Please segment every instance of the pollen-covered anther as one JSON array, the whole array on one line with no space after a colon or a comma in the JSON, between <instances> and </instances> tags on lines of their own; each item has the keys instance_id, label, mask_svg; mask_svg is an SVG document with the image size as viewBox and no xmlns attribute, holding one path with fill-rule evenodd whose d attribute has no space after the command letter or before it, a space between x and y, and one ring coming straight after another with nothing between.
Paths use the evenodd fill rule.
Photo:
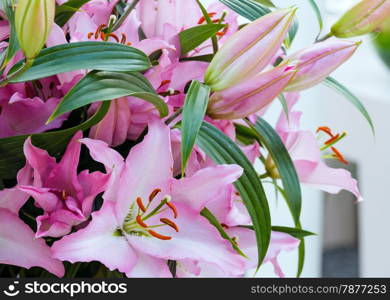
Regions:
<instances>
[{"instance_id":1,"label":"pollen-covered anther","mask_svg":"<svg viewBox=\"0 0 390 300\"><path fill-rule=\"evenodd\" d=\"M157 188L158 189L153 190L149 196L149 202L152 202L157 195L157 194L161 192L161 189Z\"/></svg>"},{"instance_id":2,"label":"pollen-covered anther","mask_svg":"<svg viewBox=\"0 0 390 300\"><path fill-rule=\"evenodd\" d=\"M206 19L203 15L198 21L197 23L200 24L204 23L206 20ZM214 12L210 12L212 13L208 13L208 16L211 18L215 16L217 14Z\"/></svg>"},{"instance_id":3,"label":"pollen-covered anther","mask_svg":"<svg viewBox=\"0 0 390 300\"><path fill-rule=\"evenodd\" d=\"M166 205L170 208L174 215L175 220L178 216L178 213L177 208L174 206L175 205L169 202L167 202Z\"/></svg>"},{"instance_id":4,"label":"pollen-covered anther","mask_svg":"<svg viewBox=\"0 0 390 300\"><path fill-rule=\"evenodd\" d=\"M148 233L154 237L155 237L161 240L170 240L173 238L169 236L162 235L152 230L148 230Z\"/></svg>"},{"instance_id":5,"label":"pollen-covered anther","mask_svg":"<svg viewBox=\"0 0 390 300\"><path fill-rule=\"evenodd\" d=\"M101 24L97 29L94 35L94 36L96 40L98 39L100 34L102 31L106 26L106 24Z\"/></svg>"},{"instance_id":6,"label":"pollen-covered anther","mask_svg":"<svg viewBox=\"0 0 390 300\"><path fill-rule=\"evenodd\" d=\"M116 34L112 33L109 33L108 36L114 38L116 41L117 42L119 43L120 42L119 38Z\"/></svg>"},{"instance_id":7,"label":"pollen-covered anther","mask_svg":"<svg viewBox=\"0 0 390 300\"><path fill-rule=\"evenodd\" d=\"M350 163L344 158L344 157L339 150L338 151L335 147L331 147L331 149L333 152L334 153L333 156L339 160L341 162L347 165Z\"/></svg>"},{"instance_id":8,"label":"pollen-covered anther","mask_svg":"<svg viewBox=\"0 0 390 300\"><path fill-rule=\"evenodd\" d=\"M175 230L177 232L179 232L179 228L178 228L177 224L170 220L166 218L161 218L160 221L165 224L169 226Z\"/></svg>"},{"instance_id":9,"label":"pollen-covered anther","mask_svg":"<svg viewBox=\"0 0 390 300\"><path fill-rule=\"evenodd\" d=\"M326 126L322 126L318 128L316 132L319 133L319 132L323 132L327 134L331 137L335 136L334 135L329 127Z\"/></svg>"},{"instance_id":10,"label":"pollen-covered anther","mask_svg":"<svg viewBox=\"0 0 390 300\"><path fill-rule=\"evenodd\" d=\"M328 145L332 143L338 139L339 139L340 135L341 134L337 134L335 135L328 140L323 143L326 145Z\"/></svg>"},{"instance_id":11,"label":"pollen-covered anther","mask_svg":"<svg viewBox=\"0 0 390 300\"><path fill-rule=\"evenodd\" d=\"M136 220L136 221L141 227L146 228L149 226L143 221L141 216L139 215L137 215Z\"/></svg>"},{"instance_id":12,"label":"pollen-covered anther","mask_svg":"<svg viewBox=\"0 0 390 300\"><path fill-rule=\"evenodd\" d=\"M145 213L146 211L147 210L142 201L142 198L141 197L137 197L136 202L141 211Z\"/></svg>"},{"instance_id":13,"label":"pollen-covered anther","mask_svg":"<svg viewBox=\"0 0 390 300\"><path fill-rule=\"evenodd\" d=\"M94 35L94 33L93 32L89 32L87 36L88 39L91 39Z\"/></svg>"}]
</instances>

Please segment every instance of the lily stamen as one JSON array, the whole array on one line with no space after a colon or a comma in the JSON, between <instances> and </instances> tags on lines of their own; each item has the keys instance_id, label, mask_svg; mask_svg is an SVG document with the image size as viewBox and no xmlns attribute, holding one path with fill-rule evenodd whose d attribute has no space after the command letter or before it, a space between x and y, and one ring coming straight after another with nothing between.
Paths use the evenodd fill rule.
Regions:
<instances>
[{"instance_id":1,"label":"lily stamen","mask_svg":"<svg viewBox=\"0 0 390 300\"><path fill-rule=\"evenodd\" d=\"M152 230L148 230L148 233L157 238L163 240L171 240L172 238L173 237L162 235Z\"/></svg>"},{"instance_id":2,"label":"lily stamen","mask_svg":"<svg viewBox=\"0 0 390 300\"><path fill-rule=\"evenodd\" d=\"M145 213L146 211L147 210L142 201L142 198L141 197L137 197L136 202L138 206L141 210L141 211Z\"/></svg>"},{"instance_id":3,"label":"lily stamen","mask_svg":"<svg viewBox=\"0 0 390 300\"><path fill-rule=\"evenodd\" d=\"M179 232L179 228L178 228L177 224L170 220L166 218L161 218L160 221L165 224L169 226L175 230L177 232Z\"/></svg>"},{"instance_id":4,"label":"lily stamen","mask_svg":"<svg viewBox=\"0 0 390 300\"><path fill-rule=\"evenodd\" d=\"M335 147L331 147L331 150L334 152L333 157L338 159L341 162L347 165L350 163L344 158L344 157L339 150L338 151Z\"/></svg>"},{"instance_id":5,"label":"lily stamen","mask_svg":"<svg viewBox=\"0 0 390 300\"><path fill-rule=\"evenodd\" d=\"M177 209L172 203L168 202L165 204L170 208L174 215L175 220L178 216L178 212Z\"/></svg>"}]
</instances>

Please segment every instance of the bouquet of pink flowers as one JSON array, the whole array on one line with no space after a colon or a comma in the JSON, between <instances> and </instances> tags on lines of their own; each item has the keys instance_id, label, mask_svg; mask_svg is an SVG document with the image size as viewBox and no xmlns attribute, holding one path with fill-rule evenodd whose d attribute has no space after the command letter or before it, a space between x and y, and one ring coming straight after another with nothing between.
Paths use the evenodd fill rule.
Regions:
<instances>
[{"instance_id":1,"label":"bouquet of pink flowers","mask_svg":"<svg viewBox=\"0 0 390 300\"><path fill-rule=\"evenodd\" d=\"M303 268L305 249L304 238L313 234L301 227L301 184L310 184L330 193L348 190L361 200L356 180L345 169L327 167L323 159L334 159L348 163L336 146L346 135L322 126L315 132L300 128L301 113L295 107L301 91L323 83L343 94L375 130L364 105L345 87L329 75L353 55L362 42L341 39L369 33L376 29L390 15L390 1L363 0L350 10L324 35L300 51L291 54L289 49L298 30L296 7L276 8L271 1L237 0L220 0L207 7L197 0L2 0L0 9L0 276L37 277L58 276L113 277L242 277L250 270L258 270L266 262L272 263L277 276L285 276L278 262L279 252L299 249L298 277ZM264 184L272 184L290 208L294 227L277 226L271 220L268 202L274 200L264 192ZM265 114L271 104L280 105L280 117L276 124L267 122ZM311 2L322 29L321 14L315 1Z\"/></svg>"}]
</instances>

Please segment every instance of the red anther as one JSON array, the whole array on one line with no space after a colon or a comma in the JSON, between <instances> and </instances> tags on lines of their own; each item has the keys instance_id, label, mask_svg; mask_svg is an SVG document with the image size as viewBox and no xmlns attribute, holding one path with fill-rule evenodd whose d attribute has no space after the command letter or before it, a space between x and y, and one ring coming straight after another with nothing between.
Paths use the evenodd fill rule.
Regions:
<instances>
[{"instance_id":1,"label":"red anther","mask_svg":"<svg viewBox=\"0 0 390 300\"><path fill-rule=\"evenodd\" d=\"M168 202L166 204L172 211L174 215L175 220L178 216L177 208L172 204L173 203Z\"/></svg>"},{"instance_id":2,"label":"red anther","mask_svg":"<svg viewBox=\"0 0 390 300\"><path fill-rule=\"evenodd\" d=\"M89 32L87 36L89 40L90 39L93 37L94 33L93 32Z\"/></svg>"},{"instance_id":3,"label":"red anther","mask_svg":"<svg viewBox=\"0 0 390 300\"><path fill-rule=\"evenodd\" d=\"M168 84L172 83L171 82L171 80L163 80L160 85L159 88L160 88L165 85Z\"/></svg>"},{"instance_id":4,"label":"red anther","mask_svg":"<svg viewBox=\"0 0 390 300\"><path fill-rule=\"evenodd\" d=\"M148 226L145 222L144 223L140 215L137 215L136 220L137 223L142 227L147 228Z\"/></svg>"},{"instance_id":5,"label":"red anther","mask_svg":"<svg viewBox=\"0 0 390 300\"><path fill-rule=\"evenodd\" d=\"M201 24L206 21L205 17L203 16L198 20L198 24ZM208 13L208 15L210 18L215 16L217 14L214 12L210 12L212 13Z\"/></svg>"},{"instance_id":6,"label":"red anther","mask_svg":"<svg viewBox=\"0 0 390 300\"><path fill-rule=\"evenodd\" d=\"M120 43L123 44L125 44L127 40L127 38L125 34L123 32L121 35L121 39Z\"/></svg>"},{"instance_id":7,"label":"red anther","mask_svg":"<svg viewBox=\"0 0 390 300\"><path fill-rule=\"evenodd\" d=\"M336 135L332 137L323 144L328 145L332 143L340 137L340 134L336 134Z\"/></svg>"},{"instance_id":8,"label":"red anther","mask_svg":"<svg viewBox=\"0 0 390 300\"><path fill-rule=\"evenodd\" d=\"M127 42L126 44L127 46L131 46L133 44L131 42Z\"/></svg>"},{"instance_id":9,"label":"red anther","mask_svg":"<svg viewBox=\"0 0 390 300\"><path fill-rule=\"evenodd\" d=\"M212 20L213 23L219 23L221 19L219 18L217 19Z\"/></svg>"},{"instance_id":10,"label":"red anther","mask_svg":"<svg viewBox=\"0 0 390 300\"><path fill-rule=\"evenodd\" d=\"M331 137L333 137L334 136L330 128L325 126L322 126L318 128L316 132L319 133L321 131L327 134Z\"/></svg>"},{"instance_id":11,"label":"red anther","mask_svg":"<svg viewBox=\"0 0 390 300\"><path fill-rule=\"evenodd\" d=\"M106 34L104 32L100 32L100 37L102 41L105 41L106 39Z\"/></svg>"},{"instance_id":12,"label":"red anther","mask_svg":"<svg viewBox=\"0 0 390 300\"><path fill-rule=\"evenodd\" d=\"M171 237L162 235L152 230L148 230L148 233L157 238L161 240L170 240L173 238Z\"/></svg>"},{"instance_id":13,"label":"red anther","mask_svg":"<svg viewBox=\"0 0 390 300\"><path fill-rule=\"evenodd\" d=\"M338 159L341 162L347 165L350 163L346 160L345 159L341 153L334 147L331 147L331 149L334 153L334 157Z\"/></svg>"},{"instance_id":14,"label":"red anther","mask_svg":"<svg viewBox=\"0 0 390 300\"><path fill-rule=\"evenodd\" d=\"M157 188L158 189L153 190L151 194L149 196L149 202L152 202L153 200L157 195L157 194L161 192L161 189Z\"/></svg>"},{"instance_id":15,"label":"red anther","mask_svg":"<svg viewBox=\"0 0 390 300\"><path fill-rule=\"evenodd\" d=\"M146 208L143 203L142 200L142 198L141 197L137 197L136 201L138 206L141 210L142 212L146 212Z\"/></svg>"},{"instance_id":16,"label":"red anther","mask_svg":"<svg viewBox=\"0 0 390 300\"><path fill-rule=\"evenodd\" d=\"M179 228L178 228L177 224L170 220L166 218L161 218L160 221L165 224L169 226L175 230L177 232L179 232Z\"/></svg>"},{"instance_id":17,"label":"red anther","mask_svg":"<svg viewBox=\"0 0 390 300\"><path fill-rule=\"evenodd\" d=\"M221 37L225 35L227 33L225 32L217 32L216 35Z\"/></svg>"},{"instance_id":18,"label":"red anther","mask_svg":"<svg viewBox=\"0 0 390 300\"><path fill-rule=\"evenodd\" d=\"M97 29L95 33L95 39L98 39L99 37L99 35L104 27L106 27L106 26L105 24L101 24Z\"/></svg>"},{"instance_id":19,"label":"red anther","mask_svg":"<svg viewBox=\"0 0 390 300\"><path fill-rule=\"evenodd\" d=\"M120 41L117 35L113 33L109 33L108 36L114 38L116 41L117 42L119 43Z\"/></svg>"}]
</instances>

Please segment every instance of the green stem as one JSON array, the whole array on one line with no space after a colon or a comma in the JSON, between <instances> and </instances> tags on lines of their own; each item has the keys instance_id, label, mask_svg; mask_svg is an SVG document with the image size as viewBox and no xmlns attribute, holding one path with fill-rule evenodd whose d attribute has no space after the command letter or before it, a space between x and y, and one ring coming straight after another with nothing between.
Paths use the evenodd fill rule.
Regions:
<instances>
[{"instance_id":1,"label":"green stem","mask_svg":"<svg viewBox=\"0 0 390 300\"><path fill-rule=\"evenodd\" d=\"M172 122L182 113L183 109L184 108L181 108L178 110L168 118L165 122L166 125L168 125Z\"/></svg>"},{"instance_id":2,"label":"green stem","mask_svg":"<svg viewBox=\"0 0 390 300\"><path fill-rule=\"evenodd\" d=\"M114 25L111 30L112 30L112 32L116 31L123 23L130 14L132 11L136 6L140 0L134 0L128 7L124 13L118 20Z\"/></svg>"},{"instance_id":3,"label":"green stem","mask_svg":"<svg viewBox=\"0 0 390 300\"><path fill-rule=\"evenodd\" d=\"M207 11L199 0L196 0L200 8L205 19L208 25L209 24L213 24L213 23L211 19L209 16ZM214 54L216 54L217 53L219 48L218 45L218 40L215 34L211 37L213 49Z\"/></svg>"},{"instance_id":4,"label":"green stem","mask_svg":"<svg viewBox=\"0 0 390 300\"><path fill-rule=\"evenodd\" d=\"M330 32L323 37L316 40L316 43L322 42L332 37L334 35Z\"/></svg>"}]
</instances>

